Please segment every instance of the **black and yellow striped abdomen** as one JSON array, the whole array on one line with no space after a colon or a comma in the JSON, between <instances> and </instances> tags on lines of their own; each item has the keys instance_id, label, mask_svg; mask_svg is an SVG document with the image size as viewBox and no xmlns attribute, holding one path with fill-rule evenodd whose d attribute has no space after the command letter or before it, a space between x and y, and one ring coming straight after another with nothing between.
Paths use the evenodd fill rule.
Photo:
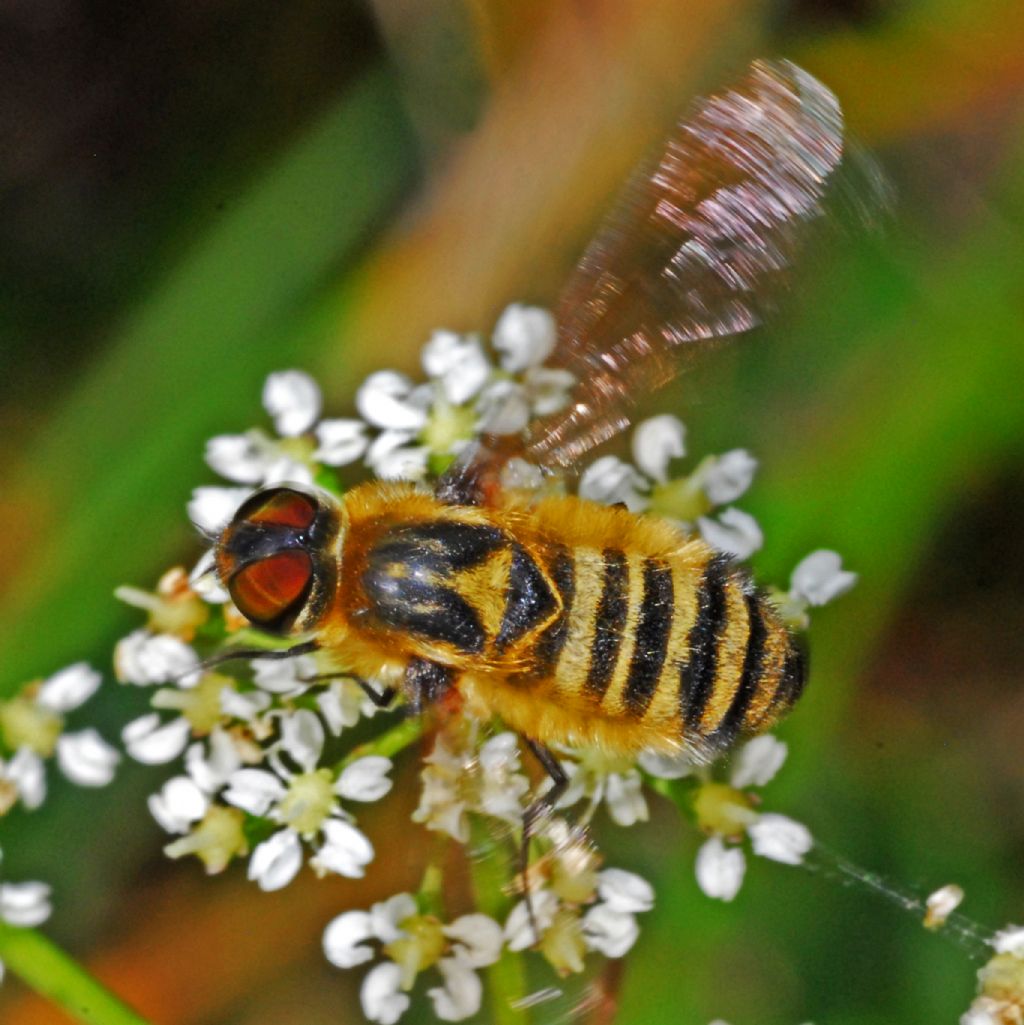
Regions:
<instances>
[{"instance_id":1,"label":"black and yellow striped abdomen","mask_svg":"<svg viewBox=\"0 0 1024 1025\"><path fill-rule=\"evenodd\" d=\"M522 732L548 742L591 742L627 751L649 746L670 749L696 744L709 752L727 747L739 736L767 728L794 703L803 687L805 666L799 647L783 625L770 601L752 585L747 575L700 540L684 536L670 524L568 498L548 500L522 514L447 511L436 519L397 523L377 535L361 576L369 623L411 644L415 654L448 664L460 673L460 690Z\"/></svg>"}]
</instances>

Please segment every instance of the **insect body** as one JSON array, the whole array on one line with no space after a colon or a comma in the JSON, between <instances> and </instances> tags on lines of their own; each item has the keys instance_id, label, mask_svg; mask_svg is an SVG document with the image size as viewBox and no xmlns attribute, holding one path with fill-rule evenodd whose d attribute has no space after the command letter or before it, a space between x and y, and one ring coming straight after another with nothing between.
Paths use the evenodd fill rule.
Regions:
<instances>
[{"instance_id":1,"label":"insect body","mask_svg":"<svg viewBox=\"0 0 1024 1025\"><path fill-rule=\"evenodd\" d=\"M804 660L767 599L727 560L669 523L567 497L532 499L496 486L505 454L487 439L442 479L433 495L400 484L367 484L338 499L285 486L258 493L242 505L217 545L217 566L239 609L260 628L311 639L345 671L383 684L382 704L401 689L414 708L454 693L481 715L496 714L524 735L558 783L558 763L543 745L570 741L634 753L646 748L712 754L743 734L766 729L795 702L804 684ZM560 471L629 424L633 402L670 378L685 358L709 342L756 327L777 297L842 155L842 118L834 95L792 64L758 62L733 89L700 102L629 186L616 212L585 253L559 302L555 362L578 381L569 406L524 431L518 450L541 468Z\"/></svg>"}]
</instances>

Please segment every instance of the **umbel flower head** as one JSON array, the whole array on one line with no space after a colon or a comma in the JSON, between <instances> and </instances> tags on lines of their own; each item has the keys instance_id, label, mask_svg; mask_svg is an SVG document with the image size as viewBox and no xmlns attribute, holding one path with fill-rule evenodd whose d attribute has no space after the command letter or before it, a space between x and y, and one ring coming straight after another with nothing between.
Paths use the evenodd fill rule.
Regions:
<instances>
[{"instance_id":1,"label":"umbel flower head","mask_svg":"<svg viewBox=\"0 0 1024 1025\"><path fill-rule=\"evenodd\" d=\"M369 695L386 693L392 681L341 676L322 651L283 658L248 628L214 573L208 552L190 573L172 569L151 592L122 587L120 597L147 612L147 622L118 643L115 670L122 684L151 690L151 710L126 725L121 736L129 754L141 763L178 765L148 803L154 818L169 835L168 856L195 856L211 874L245 857L250 879L263 890L282 889L305 870L357 879L374 870L375 844L359 824L361 809L388 797L394 764L407 746L423 743L418 796L407 836L426 853L421 886L359 910L344 910L327 924L322 940L327 959L340 969L362 969L361 1005L369 1021L396 1022L421 992L440 1020L461 1021L481 1010L487 971L505 955L538 957L555 979L580 974L594 958L623 958L638 940L641 918L656 903L652 886L628 867L607 866L589 830L606 822L625 830L649 819L647 788L672 793L707 837L697 857L697 883L710 897L732 900L746 870L745 850L782 862L798 864L812 845L806 827L762 808L751 789L765 785L785 760L785 745L769 736L753 740L737 754L725 779L718 770L661 754L621 757L596 748L559 746L554 753L567 782L550 816L538 821L520 864L523 819L551 783L537 774L516 733L457 704L433 719L380 711ZM298 369L271 374L262 401L273 426L215 437L207 444L206 461L228 484L198 487L189 505L190 518L209 537L221 530L253 488L286 481L340 490L340 472L409 481L426 490L478 436L519 435L533 417L549 415L569 402L572 377L543 364L554 348L554 323L548 311L513 305L498 319L489 348L480 337L436 331L423 350L424 383L387 369L370 375L355 395L358 418L324 418L321 390ZM744 448L687 463L687 431L677 418L663 414L639 424L631 435L632 463L608 454L580 469L579 496L672 521L732 559L746 558L765 540L754 518L735 505L751 485L758 463ZM806 558L774 600L788 622L806 625L807 610L848 590L855 580L833 552L817 552ZM550 495L567 492L571 483L516 459L505 470L506 485ZM452 848L460 850L474 900L444 883L453 864ZM227 640L246 650L245 658L210 665Z\"/></svg>"}]
</instances>

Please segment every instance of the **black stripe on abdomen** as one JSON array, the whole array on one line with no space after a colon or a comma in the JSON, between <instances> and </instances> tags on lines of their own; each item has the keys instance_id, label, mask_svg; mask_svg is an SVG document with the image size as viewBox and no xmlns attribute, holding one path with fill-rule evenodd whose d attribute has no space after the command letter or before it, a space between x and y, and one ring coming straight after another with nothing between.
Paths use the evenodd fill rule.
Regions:
<instances>
[{"instance_id":1,"label":"black stripe on abdomen","mask_svg":"<svg viewBox=\"0 0 1024 1025\"><path fill-rule=\"evenodd\" d=\"M708 563L699 587L697 617L688 637L688 656L680 668L680 705L682 717L686 726L693 730L698 730L704 709L710 696L716 678L718 641L726 621L727 606L725 591L730 560L725 556L715 556Z\"/></svg>"},{"instance_id":2,"label":"black stripe on abdomen","mask_svg":"<svg viewBox=\"0 0 1024 1025\"><path fill-rule=\"evenodd\" d=\"M585 688L587 692L599 698L603 696L614 674L628 612L629 573L627 559L621 550L605 549L603 553L604 571L602 591L594 619L594 636Z\"/></svg>"},{"instance_id":3,"label":"black stripe on abdomen","mask_svg":"<svg viewBox=\"0 0 1024 1025\"><path fill-rule=\"evenodd\" d=\"M655 692L665 659L672 625L674 608L674 592L671 568L661 560L649 559L644 562L644 587L639 619L636 629L635 645L623 696L626 712L638 718L644 715Z\"/></svg>"},{"instance_id":4,"label":"black stripe on abdomen","mask_svg":"<svg viewBox=\"0 0 1024 1025\"><path fill-rule=\"evenodd\" d=\"M549 567L549 574L561 599L562 610L553 622L538 637L534 651L534 672L539 676L549 676L553 673L568 634L570 616L575 590L575 572L573 555L564 546L559 548Z\"/></svg>"},{"instance_id":5,"label":"black stripe on abdomen","mask_svg":"<svg viewBox=\"0 0 1024 1025\"><path fill-rule=\"evenodd\" d=\"M801 640L791 636L789 640L789 648L782 668L778 685L772 703L781 711L785 711L793 705L801 694L806 683L808 664L807 650Z\"/></svg>"},{"instance_id":6,"label":"black stripe on abdomen","mask_svg":"<svg viewBox=\"0 0 1024 1025\"><path fill-rule=\"evenodd\" d=\"M763 614L762 601L756 593L750 593L745 596L748 615L748 636L741 678L729 709L709 738L715 746L723 749L731 745L743 727L749 707L761 684L765 668L766 646L769 630Z\"/></svg>"}]
</instances>

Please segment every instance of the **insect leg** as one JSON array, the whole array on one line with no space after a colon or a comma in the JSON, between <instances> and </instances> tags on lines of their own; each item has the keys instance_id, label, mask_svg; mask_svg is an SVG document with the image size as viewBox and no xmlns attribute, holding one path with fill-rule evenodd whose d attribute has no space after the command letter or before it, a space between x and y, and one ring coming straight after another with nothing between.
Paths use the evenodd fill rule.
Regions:
<instances>
[{"instance_id":1,"label":"insect leg","mask_svg":"<svg viewBox=\"0 0 1024 1025\"><path fill-rule=\"evenodd\" d=\"M313 640L297 644L285 649L263 649L229 648L207 658L178 678L179 680L198 671L204 671L231 661L253 659L278 660L284 660L315 652L319 647L317 641Z\"/></svg>"},{"instance_id":2,"label":"insect leg","mask_svg":"<svg viewBox=\"0 0 1024 1025\"><path fill-rule=\"evenodd\" d=\"M385 709L389 707L398 692L394 687L383 687L379 690L375 689L369 682L348 672L327 672L300 677L301 681L305 683L313 683L326 682L338 679L348 679L356 683L377 708Z\"/></svg>"},{"instance_id":3,"label":"insect leg","mask_svg":"<svg viewBox=\"0 0 1024 1025\"><path fill-rule=\"evenodd\" d=\"M406 665L404 683L412 714L421 714L427 705L436 701L451 687L454 677L453 671L442 664L415 656Z\"/></svg>"},{"instance_id":4,"label":"insect leg","mask_svg":"<svg viewBox=\"0 0 1024 1025\"><path fill-rule=\"evenodd\" d=\"M534 912L531 895L529 890L528 867L529 845L534 826L538 820L552 811L569 785L569 778L555 754L544 745L527 737L522 737L526 744L550 777L551 785L545 792L533 800L525 810L523 818L523 830L520 851L520 874L528 915L534 934L536 943L540 942L541 936Z\"/></svg>"}]
</instances>

